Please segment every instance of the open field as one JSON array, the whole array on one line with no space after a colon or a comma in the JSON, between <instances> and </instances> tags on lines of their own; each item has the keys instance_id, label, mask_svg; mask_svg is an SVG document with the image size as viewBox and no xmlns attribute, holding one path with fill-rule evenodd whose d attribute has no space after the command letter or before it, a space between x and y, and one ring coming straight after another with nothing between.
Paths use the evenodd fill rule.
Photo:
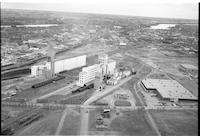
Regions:
<instances>
[{"instance_id":1,"label":"open field","mask_svg":"<svg viewBox=\"0 0 200 136\"><path fill-rule=\"evenodd\" d=\"M161 112L157 111L150 111L156 123L159 128L161 135L173 135L182 136L180 135L189 136L197 136L198 134L198 115L197 111L165 111Z\"/></svg>"},{"instance_id":2,"label":"open field","mask_svg":"<svg viewBox=\"0 0 200 136\"><path fill-rule=\"evenodd\" d=\"M121 100L117 100L114 102L115 106L123 106L121 107L126 106L131 106L131 103L129 101Z\"/></svg>"},{"instance_id":3,"label":"open field","mask_svg":"<svg viewBox=\"0 0 200 136\"><path fill-rule=\"evenodd\" d=\"M146 136L154 136L156 135L153 131L149 122L148 119L143 111L136 111L132 112L123 112L123 115L120 116L116 118L112 121L110 125L110 129L111 131L115 131L119 132L124 135L129 135Z\"/></svg>"},{"instance_id":4,"label":"open field","mask_svg":"<svg viewBox=\"0 0 200 136\"><path fill-rule=\"evenodd\" d=\"M60 100L65 98L65 96L61 95L54 95L50 96L46 98L41 99L37 99L37 102L40 103L59 103Z\"/></svg>"},{"instance_id":5,"label":"open field","mask_svg":"<svg viewBox=\"0 0 200 136\"><path fill-rule=\"evenodd\" d=\"M116 131L111 130L109 126L110 126L111 121L115 118L120 115L119 111L117 116L116 111L112 110L110 112L111 117L107 119L104 119L104 122L107 122L108 126L108 128L96 128L96 116L100 114L101 112L102 114L103 109L101 108L97 108L94 110L90 110L89 115L88 130L89 131L88 134L91 135L118 135L120 134L121 136L121 133Z\"/></svg>"},{"instance_id":6,"label":"open field","mask_svg":"<svg viewBox=\"0 0 200 136\"><path fill-rule=\"evenodd\" d=\"M145 78L152 70L149 66L143 66L141 70L140 71L136 73L137 74L135 75L141 79Z\"/></svg>"},{"instance_id":7,"label":"open field","mask_svg":"<svg viewBox=\"0 0 200 136\"><path fill-rule=\"evenodd\" d=\"M72 110L71 110L69 111L68 111L63 124L62 128L60 132L60 135L78 135L80 130L80 121L81 123L80 113L76 111Z\"/></svg>"},{"instance_id":8,"label":"open field","mask_svg":"<svg viewBox=\"0 0 200 136\"><path fill-rule=\"evenodd\" d=\"M144 111L137 110L133 111L121 111L111 110L110 115L110 116L112 116L104 121L108 123L108 127L106 128L96 128L95 125L96 116L100 114L103 111L101 110L103 109L100 108L90 111L89 118L89 134L94 135L96 134L101 135L126 135L149 136L153 136L157 135L154 131L149 119Z\"/></svg>"},{"instance_id":9,"label":"open field","mask_svg":"<svg viewBox=\"0 0 200 136\"><path fill-rule=\"evenodd\" d=\"M123 59L118 61L117 66L117 67L121 65L127 66L131 68L133 68L137 71L140 67L141 69L142 64L138 58L135 58L127 56L122 53L120 54L125 57L123 57Z\"/></svg>"}]
</instances>

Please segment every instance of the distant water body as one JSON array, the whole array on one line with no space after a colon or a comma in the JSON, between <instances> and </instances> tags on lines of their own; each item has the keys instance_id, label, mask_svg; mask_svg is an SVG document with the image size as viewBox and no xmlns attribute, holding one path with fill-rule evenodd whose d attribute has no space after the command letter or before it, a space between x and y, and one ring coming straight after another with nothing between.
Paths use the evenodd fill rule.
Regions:
<instances>
[{"instance_id":1,"label":"distant water body","mask_svg":"<svg viewBox=\"0 0 200 136\"><path fill-rule=\"evenodd\" d=\"M43 24L39 25L16 25L16 27L45 27L58 26L58 24ZM7 27L11 27L11 25L5 25L0 27L6 28Z\"/></svg>"},{"instance_id":2,"label":"distant water body","mask_svg":"<svg viewBox=\"0 0 200 136\"><path fill-rule=\"evenodd\" d=\"M175 24L159 24L157 25L152 26L148 29L164 29L168 30L172 27L175 27L177 25Z\"/></svg>"}]
</instances>

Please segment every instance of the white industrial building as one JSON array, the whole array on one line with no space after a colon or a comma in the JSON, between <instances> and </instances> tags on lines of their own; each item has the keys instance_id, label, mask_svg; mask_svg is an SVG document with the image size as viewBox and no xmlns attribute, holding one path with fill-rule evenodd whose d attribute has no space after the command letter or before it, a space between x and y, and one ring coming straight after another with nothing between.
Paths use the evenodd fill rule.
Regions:
<instances>
[{"instance_id":1,"label":"white industrial building","mask_svg":"<svg viewBox=\"0 0 200 136\"><path fill-rule=\"evenodd\" d=\"M84 67L80 73L79 74L79 81L77 83L78 86L82 86L87 83L93 80L95 80L95 77L97 73L101 73L99 74L103 76L102 77L107 74L112 74L110 75L114 74L116 65L116 61L112 60L110 60L108 59L108 55L106 54L101 54L103 55L99 55L99 64L95 64L91 66L87 67Z\"/></svg>"},{"instance_id":2,"label":"white industrial building","mask_svg":"<svg viewBox=\"0 0 200 136\"><path fill-rule=\"evenodd\" d=\"M115 61L111 59L109 59L107 54L103 54L99 55L99 56L98 60L99 58L99 62L101 66L100 66L102 69L103 74L102 72L103 75L108 74L114 74L115 66L116 68L116 61Z\"/></svg>"},{"instance_id":3,"label":"white industrial building","mask_svg":"<svg viewBox=\"0 0 200 136\"><path fill-rule=\"evenodd\" d=\"M72 57L74 58L69 58L61 60L59 60L55 61L55 63L54 67L55 73L58 73L65 70L70 70L76 68L81 67L86 65L86 55L81 55L83 56Z\"/></svg>"},{"instance_id":4,"label":"white industrial building","mask_svg":"<svg viewBox=\"0 0 200 136\"><path fill-rule=\"evenodd\" d=\"M82 86L87 83L95 79L95 77L100 68L100 65L98 64L94 64L94 65L82 68L82 70L79 74L79 81L77 83L78 86Z\"/></svg>"},{"instance_id":5,"label":"white industrial building","mask_svg":"<svg viewBox=\"0 0 200 136\"><path fill-rule=\"evenodd\" d=\"M61 60L55 60L54 64L52 66L54 66L54 74L56 74L62 71L69 70L71 70L75 68L81 67L86 65L86 55L81 55L83 56L72 57L74 58L69 58ZM44 63L39 65L35 65L31 67L31 75L33 76L37 76L42 74L43 70L52 70L51 67L51 63L50 62L46 62Z\"/></svg>"},{"instance_id":6,"label":"white industrial building","mask_svg":"<svg viewBox=\"0 0 200 136\"><path fill-rule=\"evenodd\" d=\"M180 84L175 80L163 79L145 79L141 81L143 82L142 83L146 89L147 90L156 90L159 95L163 98L165 99L169 99L173 101L178 101L179 99L190 100L197 100L199 99L195 96L189 91Z\"/></svg>"},{"instance_id":7,"label":"white industrial building","mask_svg":"<svg viewBox=\"0 0 200 136\"><path fill-rule=\"evenodd\" d=\"M104 88L105 86L103 82L103 77L101 72L97 72L95 77L94 84L94 88L97 90L101 89L100 90Z\"/></svg>"},{"instance_id":8,"label":"white industrial building","mask_svg":"<svg viewBox=\"0 0 200 136\"><path fill-rule=\"evenodd\" d=\"M31 76L38 76L42 74L43 70L46 70L44 69L49 70L50 70L51 65L50 64L49 62L45 62L45 63L39 65L35 65L31 67Z\"/></svg>"},{"instance_id":9,"label":"white industrial building","mask_svg":"<svg viewBox=\"0 0 200 136\"><path fill-rule=\"evenodd\" d=\"M109 61L108 59L107 68L106 74L108 74L113 75L115 71L116 65L116 61L110 59Z\"/></svg>"}]
</instances>

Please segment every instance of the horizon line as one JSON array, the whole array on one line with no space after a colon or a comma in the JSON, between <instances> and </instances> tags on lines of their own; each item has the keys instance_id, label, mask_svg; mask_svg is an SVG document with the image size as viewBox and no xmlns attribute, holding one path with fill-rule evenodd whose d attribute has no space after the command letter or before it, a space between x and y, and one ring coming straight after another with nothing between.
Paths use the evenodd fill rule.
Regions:
<instances>
[{"instance_id":1,"label":"horizon line","mask_svg":"<svg viewBox=\"0 0 200 136\"><path fill-rule=\"evenodd\" d=\"M120 16L135 17L143 17L150 18L165 19L177 19L182 20L180 19L185 20L189 20L198 21L198 19L186 18L180 18L182 17L178 18L163 17L149 16L141 16L133 15L117 14L101 13L95 13L85 12L71 11L55 10L38 9L27 9L11 8L4 8L6 7L2 8L1 10L6 10L4 9L11 10L22 10L37 11L42 11L53 12L57 12L72 13L87 14L103 15L107 15Z\"/></svg>"}]
</instances>

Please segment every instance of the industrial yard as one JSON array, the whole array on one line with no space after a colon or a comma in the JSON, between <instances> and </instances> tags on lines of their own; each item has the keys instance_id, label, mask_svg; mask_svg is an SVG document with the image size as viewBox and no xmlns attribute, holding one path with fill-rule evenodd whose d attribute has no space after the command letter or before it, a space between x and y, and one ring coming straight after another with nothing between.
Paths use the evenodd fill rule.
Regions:
<instances>
[{"instance_id":1,"label":"industrial yard","mask_svg":"<svg viewBox=\"0 0 200 136\"><path fill-rule=\"evenodd\" d=\"M23 12L20 10L5 10L1 11L3 19L1 29L2 29L1 70L2 79L1 84L1 97L2 109L1 113L2 134L18 136L24 135L125 135L154 136L177 135L196 136L198 131L197 119L198 103L198 49L197 24L196 20L153 18L104 15L71 13L40 11L35 12L27 10ZM20 14L22 17L19 25L20 20L11 21L15 14ZM159 24L174 24L169 28L161 29ZM37 23L35 20L44 13L46 14ZM44 21L48 18L50 24ZM32 18L27 16L33 13ZM28 24L33 21L33 25ZM195 25L186 25L191 23Z\"/></svg>"}]
</instances>

